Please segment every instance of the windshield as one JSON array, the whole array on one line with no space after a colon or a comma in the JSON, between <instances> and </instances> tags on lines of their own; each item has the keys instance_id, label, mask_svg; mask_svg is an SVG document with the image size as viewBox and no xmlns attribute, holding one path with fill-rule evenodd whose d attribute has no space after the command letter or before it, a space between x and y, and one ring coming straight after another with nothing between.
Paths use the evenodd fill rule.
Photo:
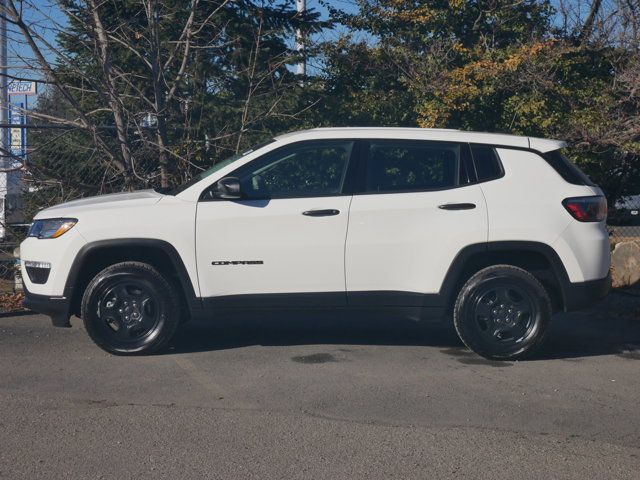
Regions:
<instances>
[{"instance_id":1,"label":"windshield","mask_svg":"<svg viewBox=\"0 0 640 480\"><path fill-rule=\"evenodd\" d=\"M248 149L216 163L208 169L201 172L193 177L185 183L173 189L164 192L163 189L155 189L160 193L171 195L176 195L180 193L195 184L227 166L249 154L275 141L276 140L272 138Z\"/></svg>"}]
</instances>

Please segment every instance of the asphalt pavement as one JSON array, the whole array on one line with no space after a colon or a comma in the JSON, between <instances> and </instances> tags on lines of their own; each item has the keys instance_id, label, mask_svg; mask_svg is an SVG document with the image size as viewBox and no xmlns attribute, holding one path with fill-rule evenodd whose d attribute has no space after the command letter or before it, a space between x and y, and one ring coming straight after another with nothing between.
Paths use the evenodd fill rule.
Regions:
<instances>
[{"instance_id":1,"label":"asphalt pavement","mask_svg":"<svg viewBox=\"0 0 640 480\"><path fill-rule=\"evenodd\" d=\"M185 324L166 353L145 357L114 357L93 346L77 318L70 329L54 329L45 317L33 315L0 318L0 479L397 479L640 479L640 298L620 295L588 311L556 317L545 349L531 361L491 362L467 352L449 329L417 325L392 319L371 324L341 320L278 322L256 320L235 322Z\"/></svg>"}]
</instances>

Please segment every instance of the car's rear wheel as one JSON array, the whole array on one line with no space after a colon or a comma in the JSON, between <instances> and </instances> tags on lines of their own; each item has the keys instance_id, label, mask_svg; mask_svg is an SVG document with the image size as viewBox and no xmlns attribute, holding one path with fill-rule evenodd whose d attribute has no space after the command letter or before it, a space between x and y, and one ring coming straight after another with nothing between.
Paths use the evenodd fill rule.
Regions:
<instances>
[{"instance_id":1,"label":"car's rear wheel","mask_svg":"<svg viewBox=\"0 0 640 480\"><path fill-rule=\"evenodd\" d=\"M454 325L458 334L465 345L478 354L488 359L518 359L531 355L542 343L546 334L552 313L551 301L545 289L533 275L522 269L508 265L497 265L483 269L472 276L463 286L457 298L454 308Z\"/></svg>"},{"instance_id":2,"label":"car's rear wheel","mask_svg":"<svg viewBox=\"0 0 640 480\"><path fill-rule=\"evenodd\" d=\"M106 351L115 354L143 354L155 352L167 345L180 322L180 302L175 288L152 266L139 262L124 262L107 267L95 276L84 292L81 308L82 318L87 332L96 344Z\"/></svg>"}]
</instances>

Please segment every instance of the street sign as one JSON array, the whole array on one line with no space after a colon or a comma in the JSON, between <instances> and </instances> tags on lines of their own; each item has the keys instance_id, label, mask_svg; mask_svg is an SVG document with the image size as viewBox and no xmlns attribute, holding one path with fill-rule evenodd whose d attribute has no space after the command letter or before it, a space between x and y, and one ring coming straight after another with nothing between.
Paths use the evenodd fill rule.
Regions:
<instances>
[{"instance_id":1,"label":"street sign","mask_svg":"<svg viewBox=\"0 0 640 480\"><path fill-rule=\"evenodd\" d=\"M26 106L22 103L17 104L12 104L10 111L10 122L12 126L10 129L10 150L11 154L17 157L23 157L26 152L26 131L23 127L26 120L22 110Z\"/></svg>"},{"instance_id":2,"label":"street sign","mask_svg":"<svg viewBox=\"0 0 640 480\"><path fill-rule=\"evenodd\" d=\"M37 95L37 82L33 81L13 81L8 84L8 95Z\"/></svg>"},{"instance_id":3,"label":"street sign","mask_svg":"<svg viewBox=\"0 0 640 480\"><path fill-rule=\"evenodd\" d=\"M23 129L19 127L12 127L10 132L11 140L11 154L18 156L23 154L23 142L22 133Z\"/></svg>"}]
</instances>

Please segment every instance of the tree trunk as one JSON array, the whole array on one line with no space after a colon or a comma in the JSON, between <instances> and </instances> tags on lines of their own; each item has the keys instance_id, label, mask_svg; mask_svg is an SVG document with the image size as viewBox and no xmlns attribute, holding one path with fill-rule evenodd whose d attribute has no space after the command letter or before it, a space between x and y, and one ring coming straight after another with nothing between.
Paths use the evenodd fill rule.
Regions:
<instances>
[{"instance_id":1,"label":"tree trunk","mask_svg":"<svg viewBox=\"0 0 640 480\"><path fill-rule=\"evenodd\" d=\"M166 108L165 95L163 85L163 75L162 60L160 50L160 42L158 28L158 6L156 0L149 0L147 7L147 14L150 30L152 79L154 94L154 108L157 121L156 140L158 151L161 187L165 188L169 186L169 161L167 152L168 140L166 126Z\"/></svg>"},{"instance_id":2,"label":"tree trunk","mask_svg":"<svg viewBox=\"0 0 640 480\"><path fill-rule=\"evenodd\" d=\"M124 110L118 95L116 79L114 74L112 65L108 38L98 10L98 6L94 0L90 0L95 31L97 36L96 38L99 49L99 56L105 76L109 105L112 110L117 133L117 137L125 167L125 181L129 184L129 171L132 165L131 153L126 125L124 118Z\"/></svg>"},{"instance_id":3,"label":"tree trunk","mask_svg":"<svg viewBox=\"0 0 640 480\"><path fill-rule=\"evenodd\" d=\"M596 18L599 11L601 7L602 0L594 0L591 6L590 12L581 30L580 37L580 44L588 41L592 34Z\"/></svg>"}]
</instances>

